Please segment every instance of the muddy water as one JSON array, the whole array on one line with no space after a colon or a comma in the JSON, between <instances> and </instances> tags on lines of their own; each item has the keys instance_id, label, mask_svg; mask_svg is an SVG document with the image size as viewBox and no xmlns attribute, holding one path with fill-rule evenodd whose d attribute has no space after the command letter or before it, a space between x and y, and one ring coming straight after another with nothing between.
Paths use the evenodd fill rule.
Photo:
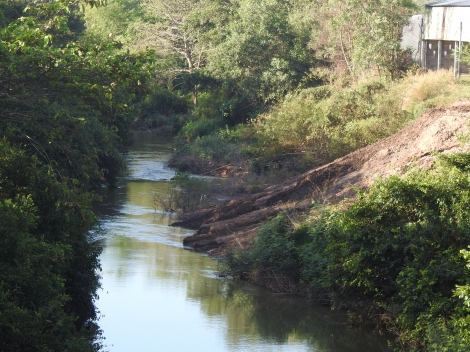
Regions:
<instances>
[{"instance_id":1,"label":"muddy water","mask_svg":"<svg viewBox=\"0 0 470 352\"><path fill-rule=\"evenodd\" d=\"M352 329L346 325L344 315L330 312L327 308L313 306L303 299L276 295L249 285L229 283L216 277L217 265L211 258L183 248L182 239L193 232L168 226L173 220L170 214L154 208L154 195L164 193L168 186L168 181L175 173L164 165L171 151L170 141L151 134L136 134L136 143L128 155L128 175L122 179L119 188L110 192L97 209L101 214L100 222L105 240L103 253L100 258L102 267L102 288L97 305L101 313L100 325L104 332L106 348L109 352L150 351L191 351L195 352L252 351L262 352L281 351L341 351L360 352L388 351L386 340L376 334Z\"/></svg>"}]
</instances>

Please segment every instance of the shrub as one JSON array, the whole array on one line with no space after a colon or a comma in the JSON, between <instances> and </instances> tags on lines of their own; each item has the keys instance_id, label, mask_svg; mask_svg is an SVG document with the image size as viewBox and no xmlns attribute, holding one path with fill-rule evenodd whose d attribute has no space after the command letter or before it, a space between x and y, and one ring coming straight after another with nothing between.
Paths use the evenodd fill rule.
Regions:
<instances>
[{"instance_id":1,"label":"shrub","mask_svg":"<svg viewBox=\"0 0 470 352\"><path fill-rule=\"evenodd\" d=\"M68 350L73 351L94 351L93 339L98 338L94 302L99 284L99 258L100 248L90 235L88 231L94 220L90 207L91 196L83 193L71 182L59 180L50 166L41 165L37 157L29 156L4 140L0 144L0 328L0 351Z\"/></svg>"},{"instance_id":2,"label":"shrub","mask_svg":"<svg viewBox=\"0 0 470 352\"><path fill-rule=\"evenodd\" d=\"M192 120L186 123L183 127L180 133L181 136L185 137L187 141L191 141L196 139L202 137L209 135L218 131L223 125L222 121L218 119L208 119L202 118L204 119Z\"/></svg>"},{"instance_id":3,"label":"shrub","mask_svg":"<svg viewBox=\"0 0 470 352\"><path fill-rule=\"evenodd\" d=\"M157 89L155 91L148 95L146 97L143 101L138 104L137 108L139 112L139 116L134 122L134 127L145 129L154 129L158 128L162 129L163 133L168 134L176 135L182 127L187 122L188 103L182 98L174 94L167 90Z\"/></svg>"},{"instance_id":4,"label":"shrub","mask_svg":"<svg viewBox=\"0 0 470 352\"><path fill-rule=\"evenodd\" d=\"M348 88L338 90L331 86L325 86L300 90L296 94L288 95L283 102L269 111L259 115L252 121L258 142L249 148L249 154L255 157L259 156L276 158L281 155L289 153L299 153L303 155L304 163L310 167L325 163L392 134L398 131L411 120L418 117L425 109L448 104L460 97L470 96L470 85L468 79L464 77L458 81L453 78L451 72L441 70L424 73L419 71L415 74L411 74L400 80L389 82L373 80L358 83Z\"/></svg>"},{"instance_id":5,"label":"shrub","mask_svg":"<svg viewBox=\"0 0 470 352\"><path fill-rule=\"evenodd\" d=\"M461 61L465 63L470 64L470 45L463 45L461 56Z\"/></svg>"},{"instance_id":6,"label":"shrub","mask_svg":"<svg viewBox=\"0 0 470 352\"><path fill-rule=\"evenodd\" d=\"M155 89L152 93L148 94L144 101L140 105L141 112L144 114L158 114L167 115L180 114L184 114L188 112L188 105L186 100L169 91L165 89Z\"/></svg>"},{"instance_id":7,"label":"shrub","mask_svg":"<svg viewBox=\"0 0 470 352\"><path fill-rule=\"evenodd\" d=\"M342 205L319 211L304 224L294 229L285 215L280 215L261 228L251 248L245 253L231 252L226 262L234 268L233 275L257 280L276 290L290 292L303 292L320 302L329 303L337 307L347 307L356 318L369 322L373 320L398 334L400 342L412 349L428 345L438 351L438 346L463 346L468 349L470 339L463 332L468 325L469 312L463 310L454 296L456 285L470 282L468 272L460 252L470 244L470 182L467 171L469 155L446 157L432 172L413 168L403 177L394 176L376 181L368 191L359 192L357 199L346 207ZM461 286L456 294L468 301L468 286ZM444 337L439 345L432 334ZM466 337L457 343L454 336ZM445 321L457 320L447 327Z\"/></svg>"},{"instance_id":8,"label":"shrub","mask_svg":"<svg viewBox=\"0 0 470 352\"><path fill-rule=\"evenodd\" d=\"M265 156L273 156L288 153L302 153L304 158L310 166L322 164L372 143L399 130L410 119L410 115L400 109L401 97L390 96L390 87L379 81L370 81L359 84L353 88L334 92L331 87L321 87L306 89L293 96L287 97L283 104L260 116L254 121L254 127L260 140L258 146L254 148L259 150L258 154Z\"/></svg>"},{"instance_id":9,"label":"shrub","mask_svg":"<svg viewBox=\"0 0 470 352\"><path fill-rule=\"evenodd\" d=\"M240 278L249 278L268 287L277 292L290 293L299 293L303 291L303 288L299 281L301 265L300 255L298 246L308 230L304 227L299 229L295 229L286 214L281 214L264 224L259 231L253 243L251 250L245 251L232 249L227 252L221 262L225 265L227 274Z\"/></svg>"},{"instance_id":10,"label":"shrub","mask_svg":"<svg viewBox=\"0 0 470 352\"><path fill-rule=\"evenodd\" d=\"M226 143L217 135L211 135L196 139L194 143L191 148L192 153L203 159L209 159L219 163L230 163L233 159L236 149L233 144Z\"/></svg>"},{"instance_id":11,"label":"shrub","mask_svg":"<svg viewBox=\"0 0 470 352\"><path fill-rule=\"evenodd\" d=\"M169 189L165 197L155 195L154 202L157 207L169 212L180 212L184 213L193 211L211 205L211 201L207 195L209 194L210 186L208 181L197 177L192 176L188 173L177 173L177 175L171 179Z\"/></svg>"}]
</instances>

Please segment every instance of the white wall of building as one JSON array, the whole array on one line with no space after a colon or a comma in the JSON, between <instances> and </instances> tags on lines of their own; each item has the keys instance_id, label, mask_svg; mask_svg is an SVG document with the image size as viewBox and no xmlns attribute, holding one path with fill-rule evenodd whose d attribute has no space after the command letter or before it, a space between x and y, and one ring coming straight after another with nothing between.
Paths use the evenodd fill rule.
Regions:
<instances>
[{"instance_id":1,"label":"white wall of building","mask_svg":"<svg viewBox=\"0 0 470 352\"><path fill-rule=\"evenodd\" d=\"M460 23L463 22L462 31L462 41L466 42L470 42L470 7L428 7L426 10L426 15L424 33L424 39L429 40L459 41L460 35Z\"/></svg>"},{"instance_id":2,"label":"white wall of building","mask_svg":"<svg viewBox=\"0 0 470 352\"><path fill-rule=\"evenodd\" d=\"M413 52L413 60L419 60L420 56L419 49L420 51L421 32L422 28L422 23L423 15L413 15L409 20L408 25L404 27L403 31L403 35L401 43L401 49L407 49L411 48Z\"/></svg>"}]
</instances>

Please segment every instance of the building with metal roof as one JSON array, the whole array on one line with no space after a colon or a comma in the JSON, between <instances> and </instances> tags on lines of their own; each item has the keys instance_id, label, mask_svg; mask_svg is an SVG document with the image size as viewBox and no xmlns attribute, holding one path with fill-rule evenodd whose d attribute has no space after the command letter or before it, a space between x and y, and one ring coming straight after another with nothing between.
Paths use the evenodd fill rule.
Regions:
<instances>
[{"instance_id":1,"label":"building with metal roof","mask_svg":"<svg viewBox=\"0 0 470 352\"><path fill-rule=\"evenodd\" d=\"M470 0L449 0L430 3L425 5L425 13L423 18L422 31L421 58L422 66L432 69L453 69L456 75L463 73L468 73L468 65L459 62L459 52L462 47L470 42Z\"/></svg>"}]
</instances>

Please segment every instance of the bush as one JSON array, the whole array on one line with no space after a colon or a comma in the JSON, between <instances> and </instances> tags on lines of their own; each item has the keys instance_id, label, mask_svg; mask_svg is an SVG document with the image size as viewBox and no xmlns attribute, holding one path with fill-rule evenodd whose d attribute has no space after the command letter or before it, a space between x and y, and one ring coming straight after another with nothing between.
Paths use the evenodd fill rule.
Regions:
<instances>
[{"instance_id":1,"label":"bush","mask_svg":"<svg viewBox=\"0 0 470 352\"><path fill-rule=\"evenodd\" d=\"M143 114L160 114L164 115L185 114L188 112L188 105L186 100L169 91L165 89L155 89L152 93L147 96L140 106L140 109Z\"/></svg>"},{"instance_id":2,"label":"bush","mask_svg":"<svg viewBox=\"0 0 470 352\"><path fill-rule=\"evenodd\" d=\"M186 138L187 141L191 141L211 134L217 132L223 125L222 121L218 119L207 119L203 118L198 120L192 120L186 123L181 130L180 135Z\"/></svg>"},{"instance_id":3,"label":"bush","mask_svg":"<svg viewBox=\"0 0 470 352\"><path fill-rule=\"evenodd\" d=\"M155 91L148 95L143 101L138 104L137 108L139 112L139 117L133 122L135 127L147 129L162 129L163 133L168 134L176 135L187 121L188 103L182 98L174 94L167 90L161 89L156 89Z\"/></svg>"},{"instance_id":4,"label":"bush","mask_svg":"<svg viewBox=\"0 0 470 352\"><path fill-rule=\"evenodd\" d=\"M468 45L463 45L461 56L461 61L465 63L470 64L470 45L466 44Z\"/></svg>"},{"instance_id":5,"label":"bush","mask_svg":"<svg viewBox=\"0 0 470 352\"><path fill-rule=\"evenodd\" d=\"M157 207L169 212L180 212L185 213L190 212L213 205L211 199L207 196L210 192L210 185L208 181L197 177L192 176L188 173L177 173L177 175L171 179L168 193L163 197L159 195L155 196L154 202Z\"/></svg>"},{"instance_id":6,"label":"bush","mask_svg":"<svg viewBox=\"0 0 470 352\"><path fill-rule=\"evenodd\" d=\"M98 276L100 247L87 232L95 219L90 209L91 197L80 192L78 188L67 182L57 180L50 167L42 165L36 157L30 157L10 144L0 141L0 317L0 351L50 351L54 350L93 351L93 339L98 338L94 302L99 284Z\"/></svg>"},{"instance_id":7,"label":"bush","mask_svg":"<svg viewBox=\"0 0 470 352\"><path fill-rule=\"evenodd\" d=\"M265 285L279 291L293 292L293 287L318 301L338 307L347 307L357 319L382 324L399 335L400 342L412 349L426 345L445 346L446 342L436 345L436 341L430 334L439 332L442 336L455 337L470 315L468 311L463 312L454 296L456 285L470 282L468 272L460 252L470 244L470 181L466 169L469 156L458 155L451 157L446 157L434 171L412 169L402 178L396 176L376 181L367 192L359 192L357 199L344 209L343 205L319 211L304 224L294 229L285 215L280 215L261 228L250 250L244 253L230 252L226 260L233 275L260 281ZM459 322L448 328L441 323L456 318ZM466 299L468 288L463 288L457 293ZM468 349L468 341L463 344Z\"/></svg>"},{"instance_id":8,"label":"bush","mask_svg":"<svg viewBox=\"0 0 470 352\"><path fill-rule=\"evenodd\" d=\"M287 97L283 104L267 113L261 115L253 122L259 141L258 146L251 149L260 151L255 154L266 156L274 156L289 153L300 153L304 156L305 164L312 166L322 164L372 143L397 131L412 117L400 109L401 98L391 96L389 87L378 81L372 81L359 84L355 88L333 91L331 87L322 87L312 88L301 91L295 95Z\"/></svg>"},{"instance_id":9,"label":"bush","mask_svg":"<svg viewBox=\"0 0 470 352\"><path fill-rule=\"evenodd\" d=\"M300 276L301 264L299 247L308 230L304 227L299 229L295 229L286 214L281 214L276 217L262 226L254 240L252 249L248 251L235 250L233 249L227 252L222 261L226 267L227 274L240 278L246 279L249 278L277 292L290 293L298 294L304 290L299 280Z\"/></svg>"},{"instance_id":10,"label":"bush","mask_svg":"<svg viewBox=\"0 0 470 352\"><path fill-rule=\"evenodd\" d=\"M295 94L287 95L283 103L260 115L252 121L258 142L250 147L249 154L254 157L260 156L273 158L288 153L297 153L302 155L303 163L311 167L323 164L399 131L406 124L419 116L425 109L448 104L460 97L468 96L470 92L469 82L464 76L460 81L455 80L450 72L441 70L424 73L411 74L400 80L391 82L373 80L358 83L351 87L338 90L332 86L325 86L301 90Z\"/></svg>"},{"instance_id":11,"label":"bush","mask_svg":"<svg viewBox=\"0 0 470 352\"><path fill-rule=\"evenodd\" d=\"M202 138L196 139L191 149L194 154L203 159L210 159L216 162L221 163L230 163L233 159L236 149L233 144L228 143L223 141L218 135L210 135Z\"/></svg>"}]
</instances>

